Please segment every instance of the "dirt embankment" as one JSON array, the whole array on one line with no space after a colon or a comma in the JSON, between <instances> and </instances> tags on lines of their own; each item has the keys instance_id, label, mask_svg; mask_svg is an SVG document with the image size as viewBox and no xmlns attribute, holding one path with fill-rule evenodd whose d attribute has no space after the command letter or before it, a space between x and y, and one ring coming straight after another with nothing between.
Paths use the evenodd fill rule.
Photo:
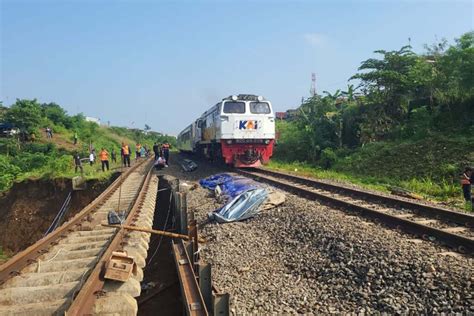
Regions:
<instances>
[{"instance_id":1,"label":"dirt embankment","mask_svg":"<svg viewBox=\"0 0 474 316\"><path fill-rule=\"evenodd\" d=\"M26 248L41 238L51 224L72 188L71 179L57 179L53 180L30 180L15 184L8 192L0 196L0 245L3 249L4 253L10 256ZM115 174L109 181L88 180L87 189L83 191L73 191L69 208L62 222L72 217L92 201L119 175Z\"/></svg>"}]
</instances>

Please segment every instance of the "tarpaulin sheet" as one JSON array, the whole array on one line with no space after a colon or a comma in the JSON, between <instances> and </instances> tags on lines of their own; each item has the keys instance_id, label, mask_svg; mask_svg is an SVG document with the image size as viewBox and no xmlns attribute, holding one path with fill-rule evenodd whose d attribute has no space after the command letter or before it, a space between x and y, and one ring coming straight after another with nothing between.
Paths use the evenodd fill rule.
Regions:
<instances>
[{"instance_id":1,"label":"tarpaulin sheet","mask_svg":"<svg viewBox=\"0 0 474 316\"><path fill-rule=\"evenodd\" d=\"M244 220L252 217L258 214L260 206L264 203L267 198L268 194L267 190L262 188L252 189L238 195L232 200L221 208L209 214L210 218L215 220L220 223L230 222Z\"/></svg>"},{"instance_id":2,"label":"tarpaulin sheet","mask_svg":"<svg viewBox=\"0 0 474 316\"><path fill-rule=\"evenodd\" d=\"M205 179L200 180L200 185L205 188L212 190L216 190L217 186L219 187L220 195L224 197L226 201L230 200L243 193L250 190L259 188L263 187L260 184L248 178L240 176L234 176L224 173L214 175Z\"/></svg>"},{"instance_id":3,"label":"tarpaulin sheet","mask_svg":"<svg viewBox=\"0 0 474 316\"><path fill-rule=\"evenodd\" d=\"M267 190L258 183L248 178L240 176L233 176L225 173L214 175L205 179L200 180L200 184L205 188L216 191L222 198L222 195L227 203L224 206L209 214L209 217L219 222L229 222L247 219L256 215L259 211L259 207L264 203L267 198L268 194Z\"/></svg>"}]
</instances>

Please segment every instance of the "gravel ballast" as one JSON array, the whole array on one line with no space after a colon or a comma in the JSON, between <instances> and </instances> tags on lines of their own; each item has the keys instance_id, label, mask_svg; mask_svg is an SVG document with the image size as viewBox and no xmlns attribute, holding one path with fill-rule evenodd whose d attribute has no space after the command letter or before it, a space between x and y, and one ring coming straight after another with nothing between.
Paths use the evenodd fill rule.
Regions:
<instances>
[{"instance_id":1,"label":"gravel ballast","mask_svg":"<svg viewBox=\"0 0 474 316\"><path fill-rule=\"evenodd\" d=\"M206 223L207 213L219 206L210 191L199 187L188 193L188 206L201 224L200 233L208 240L200 253L203 260L213 265L213 281L220 290L231 294L231 310L235 313L281 314L286 313L337 313L356 312L373 313L377 312L429 314L436 313L474 313L473 280L474 260L467 256L446 254L449 250L428 241L423 241L353 215L286 193L286 201L282 206L263 212L256 217L244 222L225 224Z\"/></svg>"}]
</instances>

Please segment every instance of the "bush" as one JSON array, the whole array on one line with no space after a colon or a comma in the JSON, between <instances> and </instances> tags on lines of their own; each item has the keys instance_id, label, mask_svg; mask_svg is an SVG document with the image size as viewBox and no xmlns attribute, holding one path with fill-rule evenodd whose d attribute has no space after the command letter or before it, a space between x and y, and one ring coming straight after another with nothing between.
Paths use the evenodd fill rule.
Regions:
<instances>
[{"instance_id":1,"label":"bush","mask_svg":"<svg viewBox=\"0 0 474 316\"><path fill-rule=\"evenodd\" d=\"M320 157L320 164L322 168L327 169L331 168L335 163L337 161L337 157L335 152L330 148L325 148L327 149L322 150Z\"/></svg>"},{"instance_id":2,"label":"bush","mask_svg":"<svg viewBox=\"0 0 474 316\"><path fill-rule=\"evenodd\" d=\"M12 138L1 138L0 141L0 154L9 155L16 155L18 152L20 147L20 143L18 139Z\"/></svg>"},{"instance_id":3,"label":"bush","mask_svg":"<svg viewBox=\"0 0 474 316\"><path fill-rule=\"evenodd\" d=\"M26 172L31 171L35 169L39 169L44 168L47 164L50 157L49 157L42 153L32 153L24 152L24 153L15 157L14 164L22 170L20 171Z\"/></svg>"},{"instance_id":4,"label":"bush","mask_svg":"<svg viewBox=\"0 0 474 316\"><path fill-rule=\"evenodd\" d=\"M22 100L18 99L10 108L5 115L5 120L8 122L13 124L20 129L23 134L29 134L36 131L40 126L42 120L41 115L41 108L39 104L36 99L32 100Z\"/></svg>"},{"instance_id":5,"label":"bush","mask_svg":"<svg viewBox=\"0 0 474 316\"><path fill-rule=\"evenodd\" d=\"M57 158L55 158L49 159L48 163L46 166L46 172L44 173L44 177L47 178L53 178L59 176L61 176L71 170L72 158L73 157L68 155L64 155Z\"/></svg>"},{"instance_id":6,"label":"bush","mask_svg":"<svg viewBox=\"0 0 474 316\"><path fill-rule=\"evenodd\" d=\"M23 149L22 152L40 153L47 154L54 152L56 149L56 147L54 143L48 143L44 144L38 143L27 143L23 145Z\"/></svg>"},{"instance_id":7,"label":"bush","mask_svg":"<svg viewBox=\"0 0 474 316\"><path fill-rule=\"evenodd\" d=\"M5 156L0 155L0 191L3 191L9 189L13 183L17 175L21 172L20 168L12 164L11 165L10 159Z\"/></svg>"}]
</instances>

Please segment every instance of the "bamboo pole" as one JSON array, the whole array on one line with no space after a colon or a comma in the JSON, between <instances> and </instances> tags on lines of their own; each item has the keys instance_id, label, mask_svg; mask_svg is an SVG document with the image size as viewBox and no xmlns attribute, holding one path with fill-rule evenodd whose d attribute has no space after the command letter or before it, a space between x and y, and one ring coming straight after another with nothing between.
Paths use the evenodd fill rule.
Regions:
<instances>
[{"instance_id":1,"label":"bamboo pole","mask_svg":"<svg viewBox=\"0 0 474 316\"><path fill-rule=\"evenodd\" d=\"M128 230L138 231L143 232L154 234L161 235L174 238L178 238L182 239L189 240L189 236L185 235L167 232L166 231L156 230L138 227L125 225L116 225L102 224L102 226L107 227L118 228L122 228ZM198 241L202 243L206 243L205 239L201 238L198 237Z\"/></svg>"}]
</instances>

